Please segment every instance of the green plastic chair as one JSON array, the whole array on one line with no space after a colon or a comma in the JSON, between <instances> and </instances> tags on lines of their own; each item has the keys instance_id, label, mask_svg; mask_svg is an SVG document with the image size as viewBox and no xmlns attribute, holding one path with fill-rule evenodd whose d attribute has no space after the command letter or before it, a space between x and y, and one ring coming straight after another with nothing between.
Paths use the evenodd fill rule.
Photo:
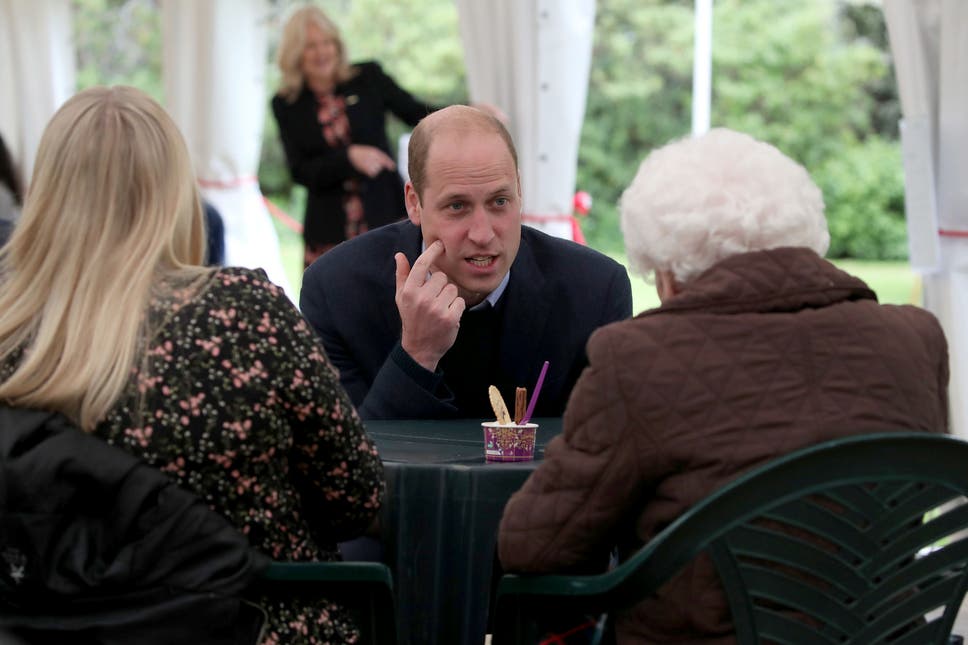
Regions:
<instances>
[{"instance_id":1,"label":"green plastic chair","mask_svg":"<svg viewBox=\"0 0 968 645\"><path fill-rule=\"evenodd\" d=\"M940 435L901 433L858 436L817 445L778 459L741 476L690 509L620 566L599 576L504 575L496 596L494 645L536 642L536 615L595 615L629 608L651 595L701 552L709 553L723 582L739 644L769 642L794 645L829 644L946 645L968 584L968 539L955 534L968 528L968 505L961 504L968 491L968 442ZM790 526L816 537L812 540L791 535ZM811 579L788 573L792 568L807 572Z\"/></svg>"},{"instance_id":2,"label":"green plastic chair","mask_svg":"<svg viewBox=\"0 0 968 645\"><path fill-rule=\"evenodd\" d=\"M391 571L386 565L375 562L287 562L273 561L264 572L262 584L269 589L280 589L289 594L312 593L327 597L351 610L361 628L361 643L376 645L393 645L397 643L396 620Z\"/></svg>"}]
</instances>

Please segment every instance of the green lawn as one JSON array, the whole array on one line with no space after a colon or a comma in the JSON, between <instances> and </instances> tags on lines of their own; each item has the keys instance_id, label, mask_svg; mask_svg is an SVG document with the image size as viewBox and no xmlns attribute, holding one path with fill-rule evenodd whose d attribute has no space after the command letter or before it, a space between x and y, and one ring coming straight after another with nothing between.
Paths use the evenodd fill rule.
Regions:
<instances>
[{"instance_id":1,"label":"green lawn","mask_svg":"<svg viewBox=\"0 0 968 645\"><path fill-rule=\"evenodd\" d=\"M906 261L885 262L857 260L837 260L833 262L843 270L862 279L878 294L878 298L881 303L898 304L921 304L921 284L920 277L914 272Z\"/></svg>"},{"instance_id":2,"label":"green lawn","mask_svg":"<svg viewBox=\"0 0 968 645\"><path fill-rule=\"evenodd\" d=\"M903 261L892 262L857 260L833 260L834 264L843 270L862 279L876 292L881 303L900 304L920 304L920 279L911 269L908 263ZM646 309L658 306L659 300L653 284L646 283L644 279L634 274L630 274L633 293L633 311L637 313ZM627 266L624 255L611 254L614 259Z\"/></svg>"},{"instance_id":3,"label":"green lawn","mask_svg":"<svg viewBox=\"0 0 968 645\"><path fill-rule=\"evenodd\" d=\"M835 264L844 270L862 279L878 294L880 302L896 304L920 304L920 281L907 262L889 262L850 260L835 260ZM280 243L280 249L283 263L297 299L302 276L302 246L301 237L274 219ZM647 283L640 277L633 274L631 278L633 293L633 311L637 313L643 310L657 306L659 302L653 285ZM626 264L624 255L611 254L615 259L624 265Z\"/></svg>"}]
</instances>

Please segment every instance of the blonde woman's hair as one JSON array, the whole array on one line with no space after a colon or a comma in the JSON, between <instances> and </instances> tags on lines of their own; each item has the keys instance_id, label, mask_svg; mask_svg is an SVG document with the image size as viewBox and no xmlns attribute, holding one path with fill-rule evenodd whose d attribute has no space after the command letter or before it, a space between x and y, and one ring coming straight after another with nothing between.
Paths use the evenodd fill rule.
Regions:
<instances>
[{"instance_id":1,"label":"blonde woman's hair","mask_svg":"<svg viewBox=\"0 0 968 645\"><path fill-rule=\"evenodd\" d=\"M7 245L0 252L0 366L16 362L16 368L0 386L0 401L19 407L32 407L62 412L85 430L90 430L110 411L129 379L145 343L147 310L152 296L204 280L212 271L203 267L205 235L200 202L187 148L174 122L158 104L139 90L127 87L95 88L80 92L65 103L52 118L41 139L23 213Z\"/></svg>"},{"instance_id":2,"label":"blonde woman's hair","mask_svg":"<svg viewBox=\"0 0 968 645\"><path fill-rule=\"evenodd\" d=\"M337 68L337 80L341 82L351 78L353 73L348 61L345 44L335 23L318 7L311 5L304 5L296 8L290 15L284 27L277 53L277 64L282 74L278 94L290 102L294 102L302 91L305 81L301 67L302 58L306 37L306 29L309 24L314 24L327 36L333 39L337 46L339 61Z\"/></svg>"}]
</instances>

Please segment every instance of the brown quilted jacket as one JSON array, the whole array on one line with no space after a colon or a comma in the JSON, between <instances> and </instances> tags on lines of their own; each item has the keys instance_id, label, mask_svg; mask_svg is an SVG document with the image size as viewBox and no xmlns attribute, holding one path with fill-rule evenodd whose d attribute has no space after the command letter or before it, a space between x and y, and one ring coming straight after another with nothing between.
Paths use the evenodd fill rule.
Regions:
<instances>
[{"instance_id":1,"label":"brown quilted jacket","mask_svg":"<svg viewBox=\"0 0 968 645\"><path fill-rule=\"evenodd\" d=\"M948 350L940 325L930 313L916 307L880 305L866 285L804 248L784 248L733 256L711 268L659 308L597 330L588 343L589 365L574 388L565 413L563 433L547 446L544 461L508 503L500 526L499 555L506 570L532 572L599 571L613 545L626 557L700 499L750 467L805 446L846 435L895 430L947 432ZM616 620L619 643L735 643L726 602L710 562L699 559L652 597Z\"/></svg>"}]
</instances>

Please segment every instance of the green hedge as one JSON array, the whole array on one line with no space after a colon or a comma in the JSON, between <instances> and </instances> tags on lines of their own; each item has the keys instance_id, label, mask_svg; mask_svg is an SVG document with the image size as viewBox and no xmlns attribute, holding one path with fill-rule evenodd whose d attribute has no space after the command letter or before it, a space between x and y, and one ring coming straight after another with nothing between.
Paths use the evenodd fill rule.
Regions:
<instances>
[{"instance_id":1,"label":"green hedge","mask_svg":"<svg viewBox=\"0 0 968 645\"><path fill-rule=\"evenodd\" d=\"M906 226L904 216L904 196L903 173L898 142L888 142L874 136L863 142L843 149L841 153L826 160L812 175L824 193L831 244L828 256L833 258L906 259L908 250Z\"/></svg>"}]
</instances>

